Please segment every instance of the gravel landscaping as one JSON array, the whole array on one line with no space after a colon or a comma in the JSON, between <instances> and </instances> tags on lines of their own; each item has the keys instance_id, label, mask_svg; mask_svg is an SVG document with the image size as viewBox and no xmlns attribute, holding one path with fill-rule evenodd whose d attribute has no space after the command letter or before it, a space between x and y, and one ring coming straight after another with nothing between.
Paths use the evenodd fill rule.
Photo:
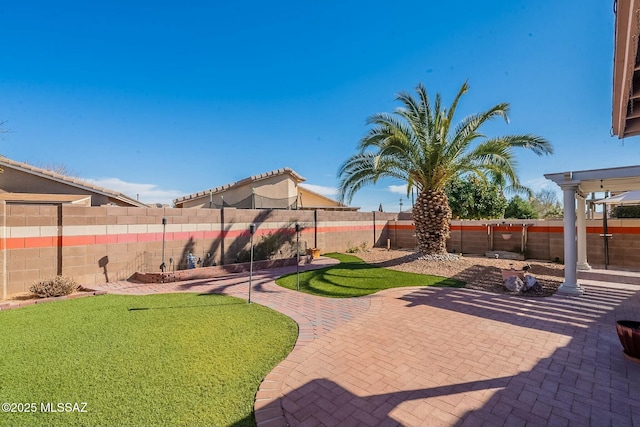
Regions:
<instances>
[{"instance_id":1,"label":"gravel landscaping","mask_svg":"<svg viewBox=\"0 0 640 427\"><path fill-rule=\"evenodd\" d=\"M527 264L531 267L528 273L536 278L543 288L541 293L520 293L516 295L531 296L549 296L553 294L563 281L563 271L564 265L547 261L533 260L520 261L514 260L489 258L477 255L453 256L448 256L441 260L425 260L412 250L389 250L377 248L364 252L358 252L356 255L368 263L379 266L402 271L446 277L462 280L467 283L466 288L497 293L513 294L503 286L501 269L510 269L512 263L515 270L519 270Z\"/></svg>"}]
</instances>

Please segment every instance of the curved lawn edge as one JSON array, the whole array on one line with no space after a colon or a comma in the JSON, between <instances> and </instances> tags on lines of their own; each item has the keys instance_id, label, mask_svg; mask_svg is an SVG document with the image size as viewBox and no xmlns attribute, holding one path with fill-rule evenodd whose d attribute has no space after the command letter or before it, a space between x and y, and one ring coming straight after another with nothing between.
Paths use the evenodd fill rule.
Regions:
<instances>
[{"instance_id":1,"label":"curved lawn edge","mask_svg":"<svg viewBox=\"0 0 640 427\"><path fill-rule=\"evenodd\" d=\"M309 312L309 307L306 303L293 306L271 306L271 308L292 319L298 324L299 334L295 344L290 353L264 377L260 385L254 401L254 414L257 427L267 427L295 425L286 417L286 411L283 402L284 395L282 393L287 378L294 372L298 365L305 361L308 356L306 346L317 341L326 339L324 335L320 335L317 329L323 318L327 318L329 311L315 308L313 312ZM373 315L382 308L382 299L376 298L371 294L347 298L324 298L308 293L292 292L300 295L301 300L313 300L334 305L344 306L344 310L351 312L353 317L345 323L338 323L334 325L334 329L349 323L360 321ZM365 301L367 306L363 309L357 309L351 301ZM291 290L284 288L287 292Z\"/></svg>"},{"instance_id":2,"label":"curved lawn edge","mask_svg":"<svg viewBox=\"0 0 640 427\"><path fill-rule=\"evenodd\" d=\"M399 271L371 265L354 255L337 253L330 253L323 256L339 260L339 264L299 273L299 286L301 292L323 297L346 298L370 295L382 290L410 286L460 287L464 286L465 282L455 279ZM295 272L277 278L275 283L287 289L296 290L297 276Z\"/></svg>"},{"instance_id":3,"label":"curved lawn edge","mask_svg":"<svg viewBox=\"0 0 640 427\"><path fill-rule=\"evenodd\" d=\"M282 362L275 367L262 381L254 405L254 413L257 427L267 427L296 425L297 421L288 419L285 399L287 396L283 394L286 381L299 365L308 359L309 355L317 352L326 346L332 345L337 338L330 335L323 335L307 341L297 342L293 349ZM380 313L385 303L385 295L399 292L410 293L424 288L424 286L408 286L384 289L372 294L349 298L322 298L326 301L339 303L343 302L347 303L351 300L365 300L369 302L367 309L355 314L348 324L358 323L365 324ZM303 326L297 319L304 319L305 327L313 329L313 323L305 316L283 306L288 312L279 311L295 320L302 330ZM304 298L314 299L318 297L310 294L304 294ZM320 316L328 316L327 312L320 311ZM305 345L313 343L307 350Z\"/></svg>"},{"instance_id":4,"label":"curved lawn edge","mask_svg":"<svg viewBox=\"0 0 640 427\"><path fill-rule=\"evenodd\" d=\"M182 349L174 362L180 364L187 360L187 365L180 365L174 370L202 370L202 375L215 370L216 374L202 384L201 391L207 391L215 401L221 393L215 390L220 365L217 360L230 360L234 378L238 371L233 367L239 359L234 354L241 354L244 361L247 350L242 346L265 340L263 333L273 325L291 325L287 328L291 336L290 342L267 358L273 361L267 368L264 361L256 365L258 378L248 370L237 390L242 392L250 413L239 408L232 417L233 426L254 425L255 419L254 411L255 397L265 376L289 356L297 344L300 328L296 320L274 308L261 304L251 307L234 296L214 294L207 295L186 292L181 295L174 293L150 295L106 295L99 298L84 298L8 311L0 313L7 328L12 325L22 333L21 338L9 339L10 330L5 331L5 351L25 347L32 349L37 362L15 361L10 372L0 370L1 376L12 388L5 387L4 392L16 398L27 396L45 401L56 401L60 393L68 398L90 401L90 413L78 418L73 414L64 414L54 418L36 419L39 414L26 414L35 417L26 419L18 414L12 418L7 415L0 421L0 425L103 425L107 424L120 425L137 424L129 419L119 419L109 408L124 404L121 398L114 401L111 391L137 388L145 378L149 378L149 387L159 386L163 391L131 398L125 408L142 425L166 425L167 419L158 421L156 415L149 416L141 409L164 393L165 384L156 384L157 370L175 357L174 349ZM223 338L211 333L218 328L211 328L226 318L224 313L241 315L231 328L235 331L255 329L256 325L263 324L260 334L238 340L238 332ZM218 420L191 418L197 411L190 409L183 412L186 416L172 413L169 424L195 425L228 422L211 415ZM208 347L217 342L228 344L237 341L230 356L208 358L205 367L197 367L212 353ZM36 390L26 381L10 380L24 375L33 376L41 385L52 382L48 379L70 378L62 384ZM34 316L42 318L40 325L52 325L56 333L43 333L41 326L31 335L25 333L24 322L33 321ZM167 382L176 383L176 392L182 394L179 378L170 372L160 377L172 378ZM103 354L103 363L110 369L98 369L92 364ZM95 394L94 384L106 384L101 394ZM116 361L119 353L126 353L126 363ZM23 365L30 373L22 375L15 370ZM89 385L82 383L81 377L93 377ZM69 352L86 355L70 358L64 355ZM184 394L190 396L192 385L187 385ZM142 366L134 369L136 360L144 360ZM83 372L81 376L72 381L74 372ZM164 363L154 364L149 362L158 359L164 359ZM115 337L108 335L110 330L119 331ZM78 317L82 322L82 329L77 329ZM149 353L156 343L160 343L158 349ZM191 366L188 361L199 360L198 364ZM42 366L48 359L53 366ZM85 368L82 360L92 361ZM154 375L139 374L150 370ZM59 341L60 336L65 338L63 346ZM146 357L154 352L157 358ZM167 317L172 322L162 322ZM199 348L197 342L206 344ZM283 338L276 341L290 341ZM136 387L127 386L132 382ZM237 403L238 399L229 398Z\"/></svg>"}]
</instances>

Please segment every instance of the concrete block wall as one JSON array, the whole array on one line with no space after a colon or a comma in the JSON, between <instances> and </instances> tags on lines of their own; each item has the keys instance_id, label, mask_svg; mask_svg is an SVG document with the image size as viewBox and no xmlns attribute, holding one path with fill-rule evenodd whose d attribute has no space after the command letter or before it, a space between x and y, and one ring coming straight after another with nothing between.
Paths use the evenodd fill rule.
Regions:
<instances>
[{"instance_id":1,"label":"concrete block wall","mask_svg":"<svg viewBox=\"0 0 640 427\"><path fill-rule=\"evenodd\" d=\"M60 237L59 228L60 212L58 206L23 205L7 204L3 203L2 206L5 213L3 220L4 224L2 243L4 267L1 271L2 281L5 285L3 293L7 294L27 291L32 283L44 277L57 275L60 269L59 260L59 243Z\"/></svg>"},{"instance_id":2,"label":"concrete block wall","mask_svg":"<svg viewBox=\"0 0 640 427\"><path fill-rule=\"evenodd\" d=\"M390 233L389 221L396 218L396 214L376 212L354 212L332 211L317 211L318 225L318 239L317 246L324 252L338 252L363 245L368 248L375 247L386 247L386 243Z\"/></svg>"},{"instance_id":3,"label":"concrete block wall","mask_svg":"<svg viewBox=\"0 0 640 427\"><path fill-rule=\"evenodd\" d=\"M271 233L289 233L295 243L295 222L304 226L300 236L300 248L318 247L322 252L345 251L351 245L359 245L364 241L369 248L375 244L385 245L389 232L388 221L394 214L352 212L276 210L196 209L134 208L109 206L95 207L84 207L69 205L2 205L0 207L0 220L7 222L1 228L2 255L0 259L1 296L26 292L34 281L58 274L71 276L84 285L127 279L137 272L158 272L163 259L169 272L186 268L189 252L202 261L201 266L228 264L234 262L239 252L249 248L249 224L254 223L258 226L253 239L256 246ZM283 252L282 257L290 256L294 248L287 253ZM161 224L166 217L166 225Z\"/></svg>"},{"instance_id":4,"label":"concrete block wall","mask_svg":"<svg viewBox=\"0 0 640 427\"><path fill-rule=\"evenodd\" d=\"M553 260L564 260L563 220L544 220L524 221L520 220L504 225L494 225L492 238L488 235L487 221L452 221L450 238L447 243L448 250L452 252L462 252L466 254L481 254L490 250L519 251L521 246L522 223L531 224L527 228L527 239L525 253L528 259ZM609 240L609 265L640 269L640 219L617 219L608 221L608 232L613 235ZM599 266L604 264L603 224L601 220L587 220L587 259L590 264ZM416 247L415 236L415 229L411 221L390 222L390 234L394 237L395 246L403 248L412 248ZM511 236L507 241L501 234L510 234Z\"/></svg>"},{"instance_id":5,"label":"concrete block wall","mask_svg":"<svg viewBox=\"0 0 640 427\"><path fill-rule=\"evenodd\" d=\"M534 227L528 227L527 232L527 236L526 253L527 257L536 259L549 260L554 259L551 256L551 247L550 243L554 236L559 232L559 239L560 247L563 248L563 230L561 222L558 230L546 223L543 225L538 225ZM562 254L558 257L563 258Z\"/></svg>"},{"instance_id":6,"label":"concrete block wall","mask_svg":"<svg viewBox=\"0 0 640 427\"><path fill-rule=\"evenodd\" d=\"M301 248L318 247L322 253L345 251L364 242L368 246L386 247L388 238L393 247L416 248L414 224L410 219L398 220L397 213L365 212L270 210L130 208L106 206L98 207L83 207L70 205L0 204L0 297L27 291L34 281L58 274L72 276L85 285L125 279L137 272L158 272L164 259L168 271L184 269L189 252L205 266L231 264L240 251L249 247L249 223L258 224L253 243L258 244L271 233L288 232L295 241L294 223L299 222L304 228L300 235ZM493 228L493 237L489 234L486 221L452 221L448 250L470 254L481 254L492 248L498 250L513 250L520 246L522 226L517 224L498 225ZM614 235L610 242L610 264L626 267L640 267L640 220L610 220L608 231ZM563 259L563 221L536 221L526 229L528 238L526 254L529 258L546 260ZM593 265L604 264L602 221L590 220L587 224L587 260ZM501 235L506 232L513 234L510 240L503 240Z\"/></svg>"},{"instance_id":7,"label":"concrete block wall","mask_svg":"<svg viewBox=\"0 0 640 427\"><path fill-rule=\"evenodd\" d=\"M450 237L447 242L447 249L451 252L469 254L482 254L491 250L517 252L521 250L523 229L522 224L531 224L531 221L523 221L501 224L494 224L490 229L488 221L476 221L452 220L450 228ZM558 256L561 260L563 257L563 232L562 221L538 221L527 227L526 255L530 258L548 260ZM405 248L415 247L415 229L411 221L400 222L394 231L397 235L397 246ZM507 240L503 235L509 236Z\"/></svg>"},{"instance_id":8,"label":"concrete block wall","mask_svg":"<svg viewBox=\"0 0 640 427\"><path fill-rule=\"evenodd\" d=\"M564 228L562 220L555 220L553 221L547 221L547 225L538 226L532 229L529 235L528 246L531 251L530 257L543 260L564 260ZM536 242L538 249L532 245L532 242Z\"/></svg>"},{"instance_id":9,"label":"concrete block wall","mask_svg":"<svg viewBox=\"0 0 640 427\"><path fill-rule=\"evenodd\" d=\"M6 247L6 239L8 230L6 226L7 212L7 206L5 201L0 201L0 299L6 299L8 290L7 265L7 257L9 253Z\"/></svg>"},{"instance_id":10,"label":"concrete block wall","mask_svg":"<svg viewBox=\"0 0 640 427\"><path fill-rule=\"evenodd\" d=\"M609 264L614 266L629 267L636 267L640 266L640 219L609 219L607 233L612 235L608 238L609 252ZM587 254L588 262L593 265L603 265L605 261L604 240L604 228L601 220L589 220L587 223Z\"/></svg>"},{"instance_id":11,"label":"concrete block wall","mask_svg":"<svg viewBox=\"0 0 640 427\"><path fill-rule=\"evenodd\" d=\"M412 220L394 220L390 222L390 232L391 246L398 248L416 248L415 228Z\"/></svg>"},{"instance_id":12,"label":"concrete block wall","mask_svg":"<svg viewBox=\"0 0 640 427\"><path fill-rule=\"evenodd\" d=\"M482 254L488 250L489 250L489 238L486 225L479 224L463 225L463 221L452 221L450 229L450 238L447 243L447 247L449 251L457 253L461 252L465 254Z\"/></svg>"}]
</instances>

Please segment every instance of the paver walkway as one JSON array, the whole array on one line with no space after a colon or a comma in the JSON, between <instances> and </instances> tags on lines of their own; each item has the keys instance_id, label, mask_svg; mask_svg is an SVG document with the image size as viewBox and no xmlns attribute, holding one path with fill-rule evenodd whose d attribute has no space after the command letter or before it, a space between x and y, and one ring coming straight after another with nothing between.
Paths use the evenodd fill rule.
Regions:
<instances>
[{"instance_id":1,"label":"paver walkway","mask_svg":"<svg viewBox=\"0 0 640 427\"><path fill-rule=\"evenodd\" d=\"M640 364L624 357L615 330L615 320L640 319L640 285L625 283L625 276L613 278L617 283L581 280L587 293L581 297L520 298L465 289L425 288L400 288L383 291L371 296L351 299L322 298L283 289L272 283L275 277L292 269L287 268L255 274L252 301L269 306L290 316L300 324L301 336L292 353L265 378L256 397L256 418L260 426L375 426L574 426L640 426ZM101 288L115 293L188 292L217 292L246 297L248 277L234 275L222 279L155 285L108 284ZM318 264L333 262L325 259Z\"/></svg>"}]
</instances>

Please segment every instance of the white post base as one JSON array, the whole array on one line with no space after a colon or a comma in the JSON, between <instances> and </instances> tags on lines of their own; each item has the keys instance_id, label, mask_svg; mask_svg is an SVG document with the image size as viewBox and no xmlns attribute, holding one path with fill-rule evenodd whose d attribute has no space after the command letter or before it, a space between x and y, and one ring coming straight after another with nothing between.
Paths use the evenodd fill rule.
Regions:
<instances>
[{"instance_id":1,"label":"white post base","mask_svg":"<svg viewBox=\"0 0 640 427\"><path fill-rule=\"evenodd\" d=\"M592 267L587 263L589 262L585 262L583 263L578 263L577 266L577 270L587 271L592 269Z\"/></svg>"},{"instance_id":2,"label":"white post base","mask_svg":"<svg viewBox=\"0 0 640 427\"><path fill-rule=\"evenodd\" d=\"M569 284L571 283L564 282L558 289L558 293L563 295L576 296L580 296L584 294L584 289L582 289L577 283Z\"/></svg>"}]
</instances>

